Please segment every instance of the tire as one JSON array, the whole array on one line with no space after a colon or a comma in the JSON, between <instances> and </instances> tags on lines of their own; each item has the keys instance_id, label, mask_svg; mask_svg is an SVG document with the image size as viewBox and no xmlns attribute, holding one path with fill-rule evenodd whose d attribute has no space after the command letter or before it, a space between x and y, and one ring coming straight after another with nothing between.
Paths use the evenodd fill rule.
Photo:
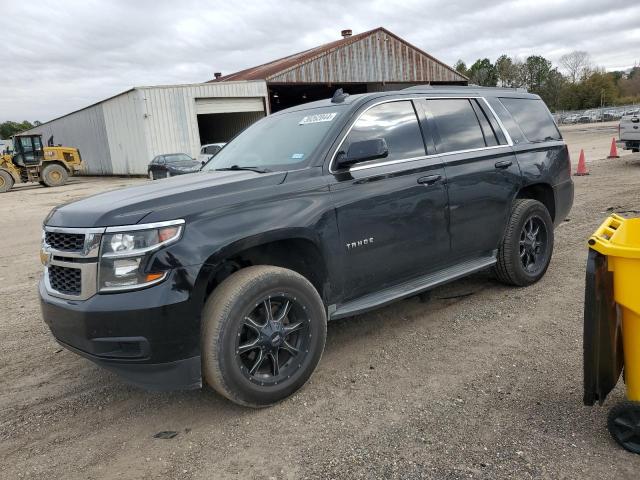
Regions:
<instances>
[{"instance_id":1,"label":"tire","mask_svg":"<svg viewBox=\"0 0 640 480\"><path fill-rule=\"evenodd\" d=\"M148 177L151 181L155 180L154 176L153 171L150 170L148 173Z\"/></svg>"},{"instance_id":2,"label":"tire","mask_svg":"<svg viewBox=\"0 0 640 480\"><path fill-rule=\"evenodd\" d=\"M543 277L549 265L552 256L554 239L553 222L547 209L541 202L530 199L516 199L513 204L508 224L502 241L498 250L497 261L494 271L498 280L505 284L517 286L525 286L533 284ZM533 234L538 230L534 241Z\"/></svg>"},{"instance_id":3,"label":"tire","mask_svg":"<svg viewBox=\"0 0 640 480\"><path fill-rule=\"evenodd\" d=\"M625 449L636 454L640 454L640 402L624 401L615 405L609 412L607 420L607 426L611 435L616 442Z\"/></svg>"},{"instance_id":4,"label":"tire","mask_svg":"<svg viewBox=\"0 0 640 480\"><path fill-rule=\"evenodd\" d=\"M638 148L633 148L631 149L632 153L636 153L640 152L640 149Z\"/></svg>"},{"instance_id":5,"label":"tire","mask_svg":"<svg viewBox=\"0 0 640 480\"><path fill-rule=\"evenodd\" d=\"M62 186L67 182L68 178L68 173L65 168L58 164L50 164L45 167L42 172L42 180L47 187L51 187Z\"/></svg>"},{"instance_id":6,"label":"tire","mask_svg":"<svg viewBox=\"0 0 640 480\"><path fill-rule=\"evenodd\" d=\"M0 170L0 193L4 193L8 191L13 187L14 183L13 177L6 171L2 170Z\"/></svg>"},{"instance_id":7,"label":"tire","mask_svg":"<svg viewBox=\"0 0 640 480\"><path fill-rule=\"evenodd\" d=\"M203 311L201 341L202 368L205 381L216 391L234 403L257 408L270 406L288 397L304 385L316 367L323 353L326 337L326 317L324 305L313 285L304 277L293 271L273 266L251 266L236 272L223 281L208 298ZM266 318L267 306L271 306L272 320ZM278 364L278 376L274 373ZM297 353L290 351L291 346Z\"/></svg>"}]
</instances>

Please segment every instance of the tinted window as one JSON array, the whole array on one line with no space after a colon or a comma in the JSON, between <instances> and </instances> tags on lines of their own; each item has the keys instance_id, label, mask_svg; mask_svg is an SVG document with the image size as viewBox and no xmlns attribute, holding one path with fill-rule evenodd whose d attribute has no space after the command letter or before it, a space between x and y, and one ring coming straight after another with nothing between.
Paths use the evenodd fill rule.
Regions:
<instances>
[{"instance_id":1,"label":"tinted window","mask_svg":"<svg viewBox=\"0 0 640 480\"><path fill-rule=\"evenodd\" d=\"M427 101L427 108L433 115L436 128L438 132L440 139L437 145L437 149L439 153L481 148L486 146L483 134L472 105L468 99L436 99Z\"/></svg>"},{"instance_id":2,"label":"tinted window","mask_svg":"<svg viewBox=\"0 0 640 480\"><path fill-rule=\"evenodd\" d=\"M519 125L526 138L531 142L538 142L550 140L560 140L561 136L546 106L542 100L532 99L508 98L501 98L500 100Z\"/></svg>"},{"instance_id":3,"label":"tinted window","mask_svg":"<svg viewBox=\"0 0 640 480\"><path fill-rule=\"evenodd\" d=\"M354 142L378 138L382 138L386 141L389 152L388 156L377 161L399 160L423 156L426 154L421 132L413 105L411 101L396 101L382 104L372 107L361 115L355 123L340 149L341 152L347 152L350 144Z\"/></svg>"},{"instance_id":4,"label":"tinted window","mask_svg":"<svg viewBox=\"0 0 640 480\"><path fill-rule=\"evenodd\" d=\"M205 151L201 152L205 154L210 154L212 155L217 153L221 148L220 146L216 145L209 145L211 146L204 147L203 150Z\"/></svg>"},{"instance_id":5,"label":"tinted window","mask_svg":"<svg viewBox=\"0 0 640 480\"><path fill-rule=\"evenodd\" d=\"M169 155L165 155L164 158L166 162L171 164L178 163L188 163L193 162L193 159L189 156L185 154L171 154Z\"/></svg>"},{"instance_id":6,"label":"tinted window","mask_svg":"<svg viewBox=\"0 0 640 480\"><path fill-rule=\"evenodd\" d=\"M274 170L290 170L303 168L310 160L318 147L335 123L345 106L333 105L326 107L278 113L264 118L253 124L236 137L216 154L214 162L209 162L202 170L207 171L235 166L240 167L259 167Z\"/></svg>"}]
</instances>

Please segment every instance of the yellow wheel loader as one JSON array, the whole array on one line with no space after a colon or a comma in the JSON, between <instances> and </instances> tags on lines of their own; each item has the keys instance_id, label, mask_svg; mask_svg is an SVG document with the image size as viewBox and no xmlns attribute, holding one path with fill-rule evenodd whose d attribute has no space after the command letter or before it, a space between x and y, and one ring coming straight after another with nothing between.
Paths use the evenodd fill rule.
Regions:
<instances>
[{"instance_id":1,"label":"yellow wheel loader","mask_svg":"<svg viewBox=\"0 0 640 480\"><path fill-rule=\"evenodd\" d=\"M64 185L69 177L77 173L82 167L82 161L79 150L72 147L54 146L52 136L49 140L49 146L43 146L41 135L15 135L13 139L13 150L0 153L0 193L9 191L15 183L26 182L36 182L49 187Z\"/></svg>"}]
</instances>

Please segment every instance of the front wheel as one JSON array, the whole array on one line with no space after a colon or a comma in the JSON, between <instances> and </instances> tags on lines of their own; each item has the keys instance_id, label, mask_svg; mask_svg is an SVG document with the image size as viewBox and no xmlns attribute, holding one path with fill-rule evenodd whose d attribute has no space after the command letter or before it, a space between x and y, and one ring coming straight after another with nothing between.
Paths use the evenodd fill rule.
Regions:
<instances>
[{"instance_id":1,"label":"front wheel","mask_svg":"<svg viewBox=\"0 0 640 480\"><path fill-rule=\"evenodd\" d=\"M525 286L535 283L544 275L548 267L552 256L554 240L553 222L547 209L541 202L530 199L518 199L514 202L505 234L502 242L499 246L495 271L496 277L502 282L510 285Z\"/></svg>"},{"instance_id":2,"label":"front wheel","mask_svg":"<svg viewBox=\"0 0 640 480\"><path fill-rule=\"evenodd\" d=\"M2 193L6 192L10 190L14 184L14 182L13 178L7 171L1 170L0 171L0 193Z\"/></svg>"},{"instance_id":3,"label":"front wheel","mask_svg":"<svg viewBox=\"0 0 640 480\"><path fill-rule=\"evenodd\" d=\"M203 375L207 383L219 393L235 403L253 407L266 407L288 397L304 385L316 367L322 355L326 338L326 316L323 303L313 285L304 277L293 271L273 266L251 266L236 272L222 282L214 291L207 301L203 310L201 347Z\"/></svg>"}]
</instances>

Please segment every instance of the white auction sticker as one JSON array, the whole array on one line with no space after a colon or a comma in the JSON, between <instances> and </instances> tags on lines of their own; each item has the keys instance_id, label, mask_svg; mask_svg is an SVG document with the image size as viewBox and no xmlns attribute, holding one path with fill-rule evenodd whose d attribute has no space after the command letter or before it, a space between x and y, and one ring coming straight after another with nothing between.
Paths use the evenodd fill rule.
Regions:
<instances>
[{"instance_id":1,"label":"white auction sticker","mask_svg":"<svg viewBox=\"0 0 640 480\"><path fill-rule=\"evenodd\" d=\"M336 116L338 112L332 112L334 113L329 113L317 114L306 116L301 119L299 123L301 125L317 123L325 122L329 122L333 120Z\"/></svg>"}]
</instances>

